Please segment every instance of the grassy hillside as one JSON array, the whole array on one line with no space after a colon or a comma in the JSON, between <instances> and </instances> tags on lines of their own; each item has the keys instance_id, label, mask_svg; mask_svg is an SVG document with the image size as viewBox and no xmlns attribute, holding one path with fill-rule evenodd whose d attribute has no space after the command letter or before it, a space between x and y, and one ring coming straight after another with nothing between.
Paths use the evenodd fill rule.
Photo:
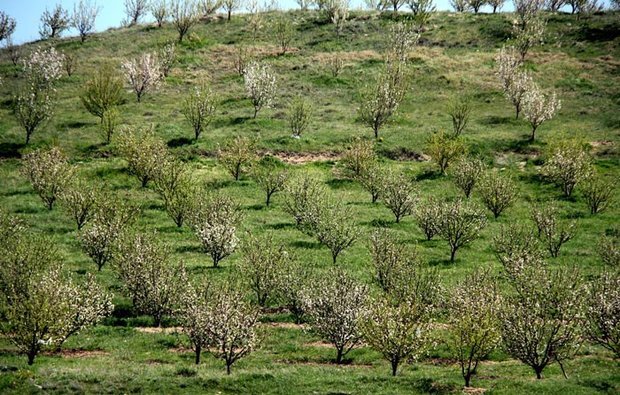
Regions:
<instances>
[{"instance_id":1,"label":"grassy hillside","mask_svg":"<svg viewBox=\"0 0 620 395\"><path fill-rule=\"evenodd\" d=\"M376 149L389 166L403 169L416 183L421 195L452 199L461 193L447 176L441 176L424 154L429 133L452 127L446 103L457 94L470 95L474 108L464 139L470 152L512 175L519 182L519 200L500 217L491 219L479 238L458 252L456 263L449 263L449 248L443 239L428 241L410 216L395 225L391 212L382 203L372 204L367 193L356 183L338 176L338 156L354 138L372 139L372 131L356 119L359 89L379 71L392 16L353 12L340 37L316 12L287 12L284 17L294 19L296 31L291 52L280 56L268 25L278 14L266 14L265 28L254 43L245 16L195 25L188 39L177 47L178 61L160 89L146 94L140 104L128 90L119 111L124 125L152 125L174 154L191 164L198 181L235 197L244 208L243 232L269 233L286 244L304 263L322 270L331 266L330 251L299 231L283 209L281 193L267 209L257 185L247 176L235 183L214 158L215 148L237 134L254 138L261 153L278 156L294 175L306 170L324 179L327 187L356 213L353 219L365 234L339 258L339 265L369 284L372 276L367 236L375 227L388 226L407 242L416 245L425 262L437 269L447 288L478 266L500 269L490 242L502 225L529 220L531 202L557 200L564 217L578 220L577 236L563 247L560 256L549 261L552 266L577 265L587 279L602 270L596 248L599 238L618 226L619 204L596 216L590 215L579 189L571 199L562 198L560 190L539 176L544 152L550 143L568 137L580 137L591 144L596 169L617 179L620 174L620 14L609 13L578 19L570 15L549 15L544 46L534 47L525 64L541 87L555 90L562 101L561 113L538 130L536 143L527 143L530 127L523 119L514 119L513 109L503 96L496 75L494 57L510 35L511 15L436 14L410 57L413 76L411 87L393 122L383 129ZM441 341L425 359L406 366L398 377L390 377L388 363L367 346L353 350L344 366L333 365L334 352L315 335L294 324L286 312L265 313L261 348L235 365L229 377L219 361L207 356L197 368L187 338L178 332L151 328L151 318L136 316L109 266L97 274L95 265L80 249L74 224L60 207L48 212L20 171L20 157L33 149L56 144L62 147L83 176L112 190L125 192L144 208L136 227L155 231L173 247L173 258L186 264L193 279L205 277L224 278L235 273L239 252L223 261L220 270L210 270L211 262L188 227L178 229L163 211L163 202L151 188L142 188L112 147L102 143L98 119L86 112L78 97L84 84L104 62L118 66L121 61L159 48L178 37L172 25L160 29L150 26L115 29L89 37L82 45L78 39L61 39L55 48L76 55L79 62L74 76L61 78L58 87L59 102L52 120L35 132L29 146L24 146L25 134L12 115L11 102L19 68L0 54L0 73L5 83L0 88L0 206L59 243L66 259L66 268L78 276L94 272L100 282L116 293L114 314L102 324L69 339L62 354L43 354L31 368L6 339L0 339L0 393L124 392L291 393L458 393L462 387L460 372ZM498 350L482 363L473 384L494 393L617 393L620 389L620 364L603 348L586 343L574 360L566 362L569 379L564 379L558 365L552 365L538 382L529 368ZM255 120L251 103L245 98L243 80L233 69L233 53L239 43L253 48L256 55L273 66L278 77L278 96L274 108L261 111ZM193 131L180 112L182 101L195 84L208 80L219 101L216 118L197 142L192 142ZM299 94L313 102L314 111L309 130L299 139L291 139L285 116L286 105ZM333 52L341 52L346 65L340 76L332 77L326 61ZM42 42L22 46L26 53Z\"/></svg>"}]
</instances>

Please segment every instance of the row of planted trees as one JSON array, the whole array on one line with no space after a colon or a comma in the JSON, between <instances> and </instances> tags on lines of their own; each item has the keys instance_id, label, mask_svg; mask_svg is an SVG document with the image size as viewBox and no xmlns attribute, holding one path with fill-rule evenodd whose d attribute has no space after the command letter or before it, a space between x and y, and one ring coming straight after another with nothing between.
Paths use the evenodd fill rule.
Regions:
<instances>
[{"instance_id":1,"label":"row of planted trees","mask_svg":"<svg viewBox=\"0 0 620 395\"><path fill-rule=\"evenodd\" d=\"M130 298L137 313L151 315L157 325L167 316L179 323L193 346L198 364L203 350L225 361L228 373L234 363L254 350L258 343L259 307L279 305L287 308L299 323L303 323L336 349L336 363L342 363L349 351L365 342L389 361L394 376L403 362L421 359L438 342L445 342L458 362L467 387L483 360L498 347L532 368L539 379L548 364L557 362L564 372L564 363L574 356L583 340L591 340L620 356L619 309L619 246L617 237L605 240L602 257L607 266L602 273L585 283L576 267L551 269L544 260L535 233L518 226L507 226L493 240L494 249L503 269L498 277L489 269L478 268L449 290L440 283L437 271L422 263L416 251L407 247L388 229L373 231L369 243L372 264L363 270L373 271L374 286L362 283L337 267L321 272L301 262L270 234L260 238L249 236L243 244L241 262L233 277L217 282L191 282L184 265L171 262L169 248L161 243L154 234L126 233L113 252L112 267L120 281L123 293ZM51 241L31 233L17 219L2 214L1 312L5 318L0 328L28 357L29 364L43 348L59 348L68 337L111 314L110 295L89 276L80 285L62 273L62 260Z\"/></svg>"}]
</instances>

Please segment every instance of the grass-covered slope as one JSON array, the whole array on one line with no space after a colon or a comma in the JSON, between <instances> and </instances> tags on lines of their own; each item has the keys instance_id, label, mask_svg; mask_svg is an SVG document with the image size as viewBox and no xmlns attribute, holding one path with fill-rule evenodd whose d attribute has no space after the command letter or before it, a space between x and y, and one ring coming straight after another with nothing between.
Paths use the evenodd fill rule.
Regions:
<instances>
[{"instance_id":1,"label":"grass-covered slope","mask_svg":"<svg viewBox=\"0 0 620 395\"><path fill-rule=\"evenodd\" d=\"M288 12L296 27L292 51L281 57L267 26L254 43L245 18L198 24L177 48L178 60L159 91L147 93L139 104L129 90L119 110L123 124L153 126L175 155L190 162L199 181L235 197L244 207L243 230L258 234L270 232L289 247L304 263L323 269L332 265L329 251L298 230L283 209L281 197L276 193L272 207L264 208L262 194L249 177L235 182L212 157L218 145L237 134L254 138L261 152L304 159L287 165L294 174L306 170L324 179L331 192L353 209L355 221L367 235L374 227L389 226L405 241L417 245L423 259L438 270L447 287L477 267L488 266L500 271L490 243L502 225L528 220L532 201L557 199L564 217L578 220L578 233L549 264L578 266L587 278L602 269L596 250L599 237L617 226L620 210L617 204L603 214L591 216L579 191L570 199L562 199L560 190L539 176L542 154L549 143L567 137L579 137L591 143L596 167L616 179L620 174L620 16L615 12L579 19L570 15L549 15L545 44L532 50L525 64L541 87L555 90L563 104L559 115L539 128L536 143L528 144L529 125L522 119L515 120L512 106L504 98L495 74L494 57L510 35L511 21L509 14L485 15L437 13L410 58L414 74L411 87L393 122L383 129L376 148L388 166L401 168L416 180L421 195L452 198L461 194L447 177L438 175L431 163L422 159L430 132L452 127L446 111L448 100L459 93L471 96L474 110L464 137L470 151L513 175L519 186L519 200L497 220L490 219L480 238L459 251L455 264L448 263L449 249L444 240L427 241L410 216L394 225L392 213L380 203L374 204L358 184L338 177L336 156L356 137L371 138L373 132L357 120L358 92L379 70L392 17L355 12L338 39L332 25L315 13ZM261 348L234 366L232 376L226 376L220 361L207 357L195 368L187 339L182 334L134 329L151 325L148 317L136 317L108 266L96 278L117 294L115 315L100 325L68 340L63 353L42 355L31 368L8 341L0 339L0 393L70 392L247 393L433 393L460 392L461 375L441 341L426 359L405 367L398 377L389 377L389 367L379 354L364 346L351 352L347 366L332 365L334 350L324 346L316 336L291 324L292 318L283 313L266 314ZM146 25L91 35L83 45L76 38L57 41L55 48L78 56L77 72L58 83L59 102L52 120L35 132L30 145L24 146L25 135L11 113L12 89L19 71L3 54L0 63L4 84L0 89L0 207L23 218L34 229L57 241L65 256L67 269L80 276L97 269L80 248L73 223L60 207L48 212L20 172L20 156L32 149L58 143L84 176L113 190L124 191L144 208L137 227L156 230L162 239L172 244L174 259L184 262L193 278L204 276L222 278L234 272L239 259L238 253L223 261L221 269L215 271L189 228L178 229L163 211L163 203L152 189L143 189L99 134L99 120L85 111L78 96L86 80L104 63L114 64L159 48L178 37L171 25L160 29ZM480 367L473 383L494 393L618 393L620 364L601 348L586 343L576 358L566 363L570 379L564 379L557 364L545 371L545 380L536 380L530 369L497 350ZM261 111L254 121L251 103L245 98L242 78L233 69L233 53L236 44L249 45L278 72L278 97L274 108ZM180 112L182 100L194 85L207 80L220 101L216 118L196 143L192 143L193 131ZM286 106L298 94L313 102L314 111L309 130L299 139L291 139L285 116ZM370 283L372 275L366 235L340 257L338 264L361 280ZM326 61L334 51L344 52L345 68L338 77L332 77ZM27 53L36 43L21 48ZM276 15L266 14L267 22Z\"/></svg>"}]
</instances>

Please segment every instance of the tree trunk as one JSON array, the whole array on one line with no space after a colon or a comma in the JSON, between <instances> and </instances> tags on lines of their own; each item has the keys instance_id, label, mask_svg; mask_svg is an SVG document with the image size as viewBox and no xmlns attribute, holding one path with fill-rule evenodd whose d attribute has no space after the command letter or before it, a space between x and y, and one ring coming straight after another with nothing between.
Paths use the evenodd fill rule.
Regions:
<instances>
[{"instance_id":1,"label":"tree trunk","mask_svg":"<svg viewBox=\"0 0 620 395\"><path fill-rule=\"evenodd\" d=\"M201 350L201 346L199 345L198 344L195 348L195 363L196 365L200 364Z\"/></svg>"},{"instance_id":2,"label":"tree trunk","mask_svg":"<svg viewBox=\"0 0 620 395\"><path fill-rule=\"evenodd\" d=\"M270 201L272 193L267 192L269 193L267 193L266 202L266 206L269 206L270 205Z\"/></svg>"},{"instance_id":3,"label":"tree trunk","mask_svg":"<svg viewBox=\"0 0 620 395\"><path fill-rule=\"evenodd\" d=\"M451 250L450 262L453 263L455 259L456 250L457 250L456 248L452 247Z\"/></svg>"},{"instance_id":4,"label":"tree trunk","mask_svg":"<svg viewBox=\"0 0 620 395\"><path fill-rule=\"evenodd\" d=\"M29 144L32 133L32 131L31 130L27 130L26 133L26 145Z\"/></svg>"},{"instance_id":5,"label":"tree trunk","mask_svg":"<svg viewBox=\"0 0 620 395\"><path fill-rule=\"evenodd\" d=\"M536 375L537 379L542 379L542 369L541 369L537 367L538 368L535 368Z\"/></svg>"},{"instance_id":6,"label":"tree trunk","mask_svg":"<svg viewBox=\"0 0 620 395\"><path fill-rule=\"evenodd\" d=\"M231 14L232 10L230 9L228 9L227 14L227 20L230 21L231 19Z\"/></svg>"},{"instance_id":7,"label":"tree trunk","mask_svg":"<svg viewBox=\"0 0 620 395\"><path fill-rule=\"evenodd\" d=\"M343 349L341 348L337 348L337 353L336 362L337 364L341 364L343 355Z\"/></svg>"},{"instance_id":8,"label":"tree trunk","mask_svg":"<svg viewBox=\"0 0 620 395\"><path fill-rule=\"evenodd\" d=\"M254 112L253 119L256 119L258 111L258 110L255 106Z\"/></svg>"},{"instance_id":9,"label":"tree trunk","mask_svg":"<svg viewBox=\"0 0 620 395\"><path fill-rule=\"evenodd\" d=\"M337 259L337 257L338 253L332 253L333 263L335 266Z\"/></svg>"},{"instance_id":10,"label":"tree trunk","mask_svg":"<svg viewBox=\"0 0 620 395\"><path fill-rule=\"evenodd\" d=\"M397 375L397 371L399 363L399 361L397 357L396 359L392 360L391 363L391 368L392 376L396 376Z\"/></svg>"},{"instance_id":11,"label":"tree trunk","mask_svg":"<svg viewBox=\"0 0 620 395\"><path fill-rule=\"evenodd\" d=\"M534 142L535 138L535 134L537 127L532 127L532 130L530 138L530 142Z\"/></svg>"},{"instance_id":12,"label":"tree trunk","mask_svg":"<svg viewBox=\"0 0 620 395\"><path fill-rule=\"evenodd\" d=\"M232 362L227 361L226 363L226 367L227 375L230 375L231 373L231 368Z\"/></svg>"}]
</instances>

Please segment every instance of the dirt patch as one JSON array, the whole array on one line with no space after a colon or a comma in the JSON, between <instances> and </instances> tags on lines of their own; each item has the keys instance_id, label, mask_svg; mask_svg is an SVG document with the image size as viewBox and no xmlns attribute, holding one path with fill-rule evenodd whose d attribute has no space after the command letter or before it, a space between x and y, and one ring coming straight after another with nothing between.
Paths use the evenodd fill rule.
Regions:
<instances>
[{"instance_id":1,"label":"dirt patch","mask_svg":"<svg viewBox=\"0 0 620 395\"><path fill-rule=\"evenodd\" d=\"M422 363L427 364L438 366L450 366L456 363L456 361L452 359L446 358L430 358L422 361Z\"/></svg>"},{"instance_id":2,"label":"dirt patch","mask_svg":"<svg viewBox=\"0 0 620 395\"><path fill-rule=\"evenodd\" d=\"M371 60L381 60L383 56L376 51L370 50L361 50L363 51L341 52L318 52L312 56L312 60L318 62L322 64L326 64L332 59L337 56L345 63L352 63L360 61Z\"/></svg>"},{"instance_id":3,"label":"dirt patch","mask_svg":"<svg viewBox=\"0 0 620 395\"><path fill-rule=\"evenodd\" d=\"M172 348L169 348L168 351L170 352L182 354L187 353L194 353L194 351L192 348L184 347L176 347Z\"/></svg>"},{"instance_id":4,"label":"dirt patch","mask_svg":"<svg viewBox=\"0 0 620 395\"><path fill-rule=\"evenodd\" d=\"M135 327L134 329L139 332L144 333L173 333L182 332L182 328L180 327L171 327L167 328L159 327Z\"/></svg>"},{"instance_id":5,"label":"dirt patch","mask_svg":"<svg viewBox=\"0 0 620 395\"><path fill-rule=\"evenodd\" d=\"M92 350L70 349L63 349L58 352L44 352L43 355L60 356L63 358L81 358L96 357L100 356L109 355L110 353L106 351L102 350Z\"/></svg>"},{"instance_id":6,"label":"dirt patch","mask_svg":"<svg viewBox=\"0 0 620 395\"><path fill-rule=\"evenodd\" d=\"M463 389L463 393L470 394L482 394L486 392L488 390L484 388L468 387L464 387Z\"/></svg>"},{"instance_id":7,"label":"dirt patch","mask_svg":"<svg viewBox=\"0 0 620 395\"><path fill-rule=\"evenodd\" d=\"M319 341L315 341L317 342L305 343L304 346L309 347L328 348L332 348L333 346L334 345L325 342Z\"/></svg>"},{"instance_id":8,"label":"dirt patch","mask_svg":"<svg viewBox=\"0 0 620 395\"><path fill-rule=\"evenodd\" d=\"M293 365L314 366L318 367L341 368L364 368L368 369L372 368L372 364L344 363L340 364L325 362L304 361L284 360L277 360L276 362L288 365Z\"/></svg>"},{"instance_id":9,"label":"dirt patch","mask_svg":"<svg viewBox=\"0 0 620 395\"><path fill-rule=\"evenodd\" d=\"M311 162L330 161L338 160L340 158L340 154L331 151L323 152L308 153L298 152L285 152L272 152L269 154L273 156L284 162L290 164L302 164Z\"/></svg>"}]
</instances>

